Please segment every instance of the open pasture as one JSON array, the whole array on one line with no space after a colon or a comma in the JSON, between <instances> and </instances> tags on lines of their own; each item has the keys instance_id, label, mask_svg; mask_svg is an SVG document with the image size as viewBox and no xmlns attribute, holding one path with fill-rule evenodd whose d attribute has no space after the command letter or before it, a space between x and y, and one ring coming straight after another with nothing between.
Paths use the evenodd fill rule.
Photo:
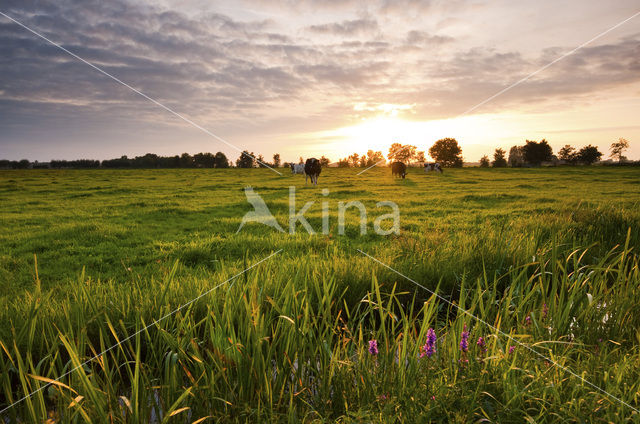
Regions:
<instances>
[{"instance_id":1,"label":"open pasture","mask_svg":"<svg viewBox=\"0 0 640 424\"><path fill-rule=\"evenodd\" d=\"M46 385L48 381L75 370L0 415L11 420L38 422L49 416L63 422L191 422L207 417L203 422L313 422L478 421L638 421L640 404L640 279L637 254L640 243L640 173L637 168L575 167L544 169L447 169L441 176L410 168L406 180L392 178L390 168L376 168L357 177L355 169L323 169L316 188L284 168L282 177L265 169L239 169L0 171L0 410ZM236 233L244 215L253 209L244 196L247 185L260 195L283 228L288 229L290 186L295 186L296 211L313 200L305 216L317 233L311 235L299 224L294 235L251 222ZM395 201L400 211L400 234L380 235L373 232L373 220L390 211L376 202ZM362 234L355 208L347 211L345 235L338 232L338 202L360 201L367 208L366 234ZM478 317L484 324L361 253L359 249ZM428 357L420 354L429 327L437 334L436 353ZM220 287L159 322L160 318L222 283ZM459 348L464 325L470 331L468 351ZM323 234L322 202L328 205L329 227ZM83 362L123 340L97 360ZM370 340L377 340L378 352L369 352ZM565 366L597 388L561 369ZM242 270L276 253L249 271Z\"/></svg>"}]
</instances>

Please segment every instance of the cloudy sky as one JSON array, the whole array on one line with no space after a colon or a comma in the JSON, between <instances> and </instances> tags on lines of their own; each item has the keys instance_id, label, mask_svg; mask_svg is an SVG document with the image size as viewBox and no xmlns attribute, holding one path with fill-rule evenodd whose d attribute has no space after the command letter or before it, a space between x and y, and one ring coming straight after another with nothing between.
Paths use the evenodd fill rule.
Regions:
<instances>
[{"instance_id":1,"label":"cloudy sky","mask_svg":"<svg viewBox=\"0 0 640 424\"><path fill-rule=\"evenodd\" d=\"M440 137L457 137L466 161L475 161L494 149L546 138L556 150L565 144L598 146L607 154L610 143L623 136L632 143L628 156L640 160L640 15L512 89L466 114L470 108L640 11L639 0L593 1L542 0L537 2L433 0L285 0L155 1L131 0L0 0L0 10L234 145L269 157L278 151L285 160L325 154L333 160L372 148L386 152L391 142L412 143L425 150ZM39 160L131 156L152 152L165 155L219 150L236 159L237 151L190 125L0 15L0 158Z\"/></svg>"}]
</instances>

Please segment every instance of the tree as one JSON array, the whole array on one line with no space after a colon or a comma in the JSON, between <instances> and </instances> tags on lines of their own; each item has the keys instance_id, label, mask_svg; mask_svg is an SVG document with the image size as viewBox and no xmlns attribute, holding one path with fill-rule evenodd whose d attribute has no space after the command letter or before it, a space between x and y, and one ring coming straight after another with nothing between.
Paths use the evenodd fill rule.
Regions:
<instances>
[{"instance_id":1,"label":"tree","mask_svg":"<svg viewBox=\"0 0 640 424\"><path fill-rule=\"evenodd\" d=\"M519 167L523 166L525 161L524 157L523 146L512 146L509 152L509 156L508 161L509 165L513 167Z\"/></svg>"},{"instance_id":2,"label":"tree","mask_svg":"<svg viewBox=\"0 0 640 424\"><path fill-rule=\"evenodd\" d=\"M262 154L259 154L257 158L256 157L256 162L258 167L263 168L269 166L268 162L267 164Z\"/></svg>"},{"instance_id":3,"label":"tree","mask_svg":"<svg viewBox=\"0 0 640 424\"><path fill-rule=\"evenodd\" d=\"M505 158L505 154L506 154L505 150L501 148L499 148L494 151L492 166L496 168L499 167L505 167L507 166L507 162Z\"/></svg>"},{"instance_id":4,"label":"tree","mask_svg":"<svg viewBox=\"0 0 640 424\"><path fill-rule=\"evenodd\" d=\"M211 168L215 167L215 157L213 154L209 153L199 153L193 156L194 163L196 167Z\"/></svg>"},{"instance_id":5,"label":"tree","mask_svg":"<svg viewBox=\"0 0 640 424\"><path fill-rule=\"evenodd\" d=\"M462 167L463 163L462 150L458 144L457 140L453 138L445 138L437 141L429 149L429 155L436 161L445 167Z\"/></svg>"},{"instance_id":6,"label":"tree","mask_svg":"<svg viewBox=\"0 0 640 424\"><path fill-rule=\"evenodd\" d=\"M319 160L321 168L322 167L328 167L330 163L330 159L326 157L323 155Z\"/></svg>"},{"instance_id":7,"label":"tree","mask_svg":"<svg viewBox=\"0 0 640 424\"><path fill-rule=\"evenodd\" d=\"M621 138L616 142L612 143L610 147L610 152L611 150L610 156L615 159L616 157L619 163L627 159L623 156L623 152L629 148L629 143L625 138Z\"/></svg>"},{"instance_id":8,"label":"tree","mask_svg":"<svg viewBox=\"0 0 640 424\"><path fill-rule=\"evenodd\" d=\"M253 168L255 164L255 156L253 152L250 153L246 150L241 153L240 157L236 160L236 166L239 168Z\"/></svg>"},{"instance_id":9,"label":"tree","mask_svg":"<svg viewBox=\"0 0 640 424\"><path fill-rule=\"evenodd\" d=\"M389 149L388 159L393 162L393 161L397 161L405 163L409 163L412 159L416 157L416 146L410 145L403 145L399 143L393 143Z\"/></svg>"},{"instance_id":10,"label":"tree","mask_svg":"<svg viewBox=\"0 0 640 424\"><path fill-rule=\"evenodd\" d=\"M575 148L569 145L566 145L560 149L558 153L558 158L568 163L574 164L577 161L578 157L577 153Z\"/></svg>"},{"instance_id":11,"label":"tree","mask_svg":"<svg viewBox=\"0 0 640 424\"><path fill-rule=\"evenodd\" d=\"M273 164L275 168L276 168L280 167L281 161L280 154L276 153L273 156Z\"/></svg>"},{"instance_id":12,"label":"tree","mask_svg":"<svg viewBox=\"0 0 640 424\"><path fill-rule=\"evenodd\" d=\"M368 150L366 154L364 154L360 157L359 166L362 167L370 167L375 165L379 163L384 163L386 161L381 151Z\"/></svg>"},{"instance_id":13,"label":"tree","mask_svg":"<svg viewBox=\"0 0 640 424\"><path fill-rule=\"evenodd\" d=\"M350 167L350 163L348 158L343 158L338 161L338 167L341 168L346 168Z\"/></svg>"},{"instance_id":14,"label":"tree","mask_svg":"<svg viewBox=\"0 0 640 424\"><path fill-rule=\"evenodd\" d=\"M193 167L194 163L193 159L190 154L186 153L183 153L180 157L180 167L185 168L189 168Z\"/></svg>"},{"instance_id":15,"label":"tree","mask_svg":"<svg viewBox=\"0 0 640 424\"><path fill-rule=\"evenodd\" d=\"M526 143L523 147L524 158L527 163L538 166L543 162L547 161L551 161L553 157L553 151L551 147L544 138L543 140L539 142L528 140L526 140Z\"/></svg>"},{"instance_id":16,"label":"tree","mask_svg":"<svg viewBox=\"0 0 640 424\"><path fill-rule=\"evenodd\" d=\"M229 161L224 153L218 151L215 155L215 167L218 168L228 168L229 166Z\"/></svg>"},{"instance_id":17,"label":"tree","mask_svg":"<svg viewBox=\"0 0 640 424\"><path fill-rule=\"evenodd\" d=\"M490 161L487 155L485 155L481 157L480 162L480 167L484 168L488 168L490 165Z\"/></svg>"},{"instance_id":18,"label":"tree","mask_svg":"<svg viewBox=\"0 0 640 424\"><path fill-rule=\"evenodd\" d=\"M358 167L359 165L359 154L355 153L354 153L348 157L349 165L352 167Z\"/></svg>"},{"instance_id":19,"label":"tree","mask_svg":"<svg viewBox=\"0 0 640 424\"><path fill-rule=\"evenodd\" d=\"M599 152L596 146L589 145L580 149L578 153L578 160L583 163L589 165L597 161L601 158L603 154Z\"/></svg>"}]
</instances>

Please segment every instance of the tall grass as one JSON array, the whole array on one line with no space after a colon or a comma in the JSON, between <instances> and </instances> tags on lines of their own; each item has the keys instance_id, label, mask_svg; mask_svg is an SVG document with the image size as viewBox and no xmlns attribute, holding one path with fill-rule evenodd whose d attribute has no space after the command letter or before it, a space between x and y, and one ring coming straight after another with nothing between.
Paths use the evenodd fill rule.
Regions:
<instances>
[{"instance_id":1,"label":"tall grass","mask_svg":"<svg viewBox=\"0 0 640 424\"><path fill-rule=\"evenodd\" d=\"M440 421L555 422L559 420L615 422L639 420L636 412L551 363L566 367L606 392L638 408L640 388L640 316L636 311L640 296L640 273L637 256L628 245L615 248L595 263L585 262L589 251L580 249L569 251L553 246L533 261L516 265L503 274L464 280L452 302L500 330L494 330L433 295L396 282L398 276L363 257L350 266L368 268L369 287L357 303L345 299L346 287L329 271L337 265L326 261L300 261L294 273L282 273L276 262L267 263L84 365L81 364L179 305L185 297L205 291L216 282L174 277L181 267L177 263L161 283L152 288L139 285L117 297L109 286L88 292L91 281L82 275L68 290L68 298L60 300L38 286L24 302L11 305L16 318L9 341L0 344L0 397L3 407L36 390L41 390L2 414L12 422L41 422L48 417L61 422L281 422ZM429 327L437 333L436 354L430 358L419 356ZM464 324L471 331L469 352L461 352L459 345ZM221 266L219 280L238 271L234 266ZM377 340L380 352L374 355L368 352L368 341ZM479 336L486 340L486 353L475 344ZM57 381L52 380L78 366L78 370Z\"/></svg>"}]
</instances>

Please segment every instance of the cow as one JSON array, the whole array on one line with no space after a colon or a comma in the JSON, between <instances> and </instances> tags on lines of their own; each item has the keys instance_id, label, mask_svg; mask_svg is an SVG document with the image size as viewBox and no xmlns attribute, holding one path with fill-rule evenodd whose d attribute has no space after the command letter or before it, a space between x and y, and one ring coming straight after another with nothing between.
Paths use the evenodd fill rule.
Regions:
<instances>
[{"instance_id":1,"label":"cow","mask_svg":"<svg viewBox=\"0 0 640 424\"><path fill-rule=\"evenodd\" d=\"M442 173L443 171L439 163L425 163L424 165L425 173L427 173L431 171Z\"/></svg>"},{"instance_id":2,"label":"cow","mask_svg":"<svg viewBox=\"0 0 640 424\"><path fill-rule=\"evenodd\" d=\"M393 162L391 165L392 171L392 175L400 177L404 179L406 175L406 166L404 163L400 162Z\"/></svg>"},{"instance_id":3,"label":"cow","mask_svg":"<svg viewBox=\"0 0 640 424\"><path fill-rule=\"evenodd\" d=\"M292 174L303 174L306 172L304 171L305 167L304 164L297 164L291 163L290 165Z\"/></svg>"},{"instance_id":4,"label":"cow","mask_svg":"<svg viewBox=\"0 0 640 424\"><path fill-rule=\"evenodd\" d=\"M321 168L320 161L315 158L308 158L304 166L305 180L306 185L308 176L311 180L312 184L317 185L317 179L321 172Z\"/></svg>"}]
</instances>

